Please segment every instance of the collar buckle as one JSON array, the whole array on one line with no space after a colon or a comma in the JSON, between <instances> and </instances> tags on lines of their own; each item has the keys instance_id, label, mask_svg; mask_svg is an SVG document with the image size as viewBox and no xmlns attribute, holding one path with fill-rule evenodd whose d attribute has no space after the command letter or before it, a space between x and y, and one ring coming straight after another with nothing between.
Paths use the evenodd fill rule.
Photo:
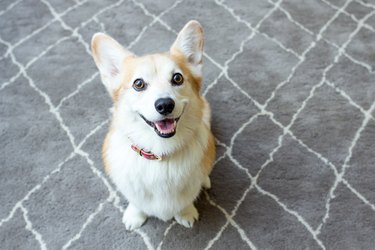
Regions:
<instances>
[{"instance_id":1,"label":"collar buckle","mask_svg":"<svg viewBox=\"0 0 375 250\"><path fill-rule=\"evenodd\" d=\"M161 161L162 159L162 157L154 154L152 152L146 151L134 145L131 145L131 148L140 156L146 159L150 160L154 160Z\"/></svg>"}]
</instances>

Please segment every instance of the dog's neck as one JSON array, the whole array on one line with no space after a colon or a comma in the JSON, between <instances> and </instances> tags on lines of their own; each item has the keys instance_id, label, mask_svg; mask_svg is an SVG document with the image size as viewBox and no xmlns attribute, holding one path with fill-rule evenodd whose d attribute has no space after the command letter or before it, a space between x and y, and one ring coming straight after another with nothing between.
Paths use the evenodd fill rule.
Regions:
<instances>
[{"instance_id":1,"label":"dog's neck","mask_svg":"<svg viewBox=\"0 0 375 250\"><path fill-rule=\"evenodd\" d=\"M156 155L149 151L147 151L139 147L134 144L131 144L131 148L140 156L148 160L157 160L161 161L162 160L162 156L160 156Z\"/></svg>"}]
</instances>

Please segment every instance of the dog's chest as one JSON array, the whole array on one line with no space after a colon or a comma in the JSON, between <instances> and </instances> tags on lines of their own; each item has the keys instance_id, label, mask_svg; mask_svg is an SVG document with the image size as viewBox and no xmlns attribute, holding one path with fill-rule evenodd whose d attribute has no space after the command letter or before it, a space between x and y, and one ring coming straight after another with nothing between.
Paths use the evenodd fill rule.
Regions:
<instances>
[{"instance_id":1,"label":"dog's chest","mask_svg":"<svg viewBox=\"0 0 375 250\"><path fill-rule=\"evenodd\" d=\"M198 163L194 162L187 163L182 161L178 162L174 161L170 162L160 162L144 163L144 160L138 160L137 169L129 169L127 175L130 186L131 192L142 194L145 199L159 199L163 197L168 200L173 199L179 199L179 197L188 196L195 192L196 187L201 185L202 179L202 175Z\"/></svg>"},{"instance_id":2,"label":"dog's chest","mask_svg":"<svg viewBox=\"0 0 375 250\"><path fill-rule=\"evenodd\" d=\"M199 191L204 177L201 169L200 162L203 154L196 148L189 149L170 158L166 158L161 161L151 160L144 159L131 149L129 144L114 144L108 152L108 157L111 168L110 175L112 179L118 187L124 194L129 201L140 203L148 203L169 200L170 202L185 203L184 201L194 199Z\"/></svg>"}]
</instances>

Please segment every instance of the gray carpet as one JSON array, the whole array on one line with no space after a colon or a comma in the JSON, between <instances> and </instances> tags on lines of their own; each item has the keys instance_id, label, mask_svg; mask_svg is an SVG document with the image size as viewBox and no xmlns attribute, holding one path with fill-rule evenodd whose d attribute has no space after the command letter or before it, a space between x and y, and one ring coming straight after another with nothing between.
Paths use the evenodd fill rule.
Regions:
<instances>
[{"instance_id":1,"label":"gray carpet","mask_svg":"<svg viewBox=\"0 0 375 250\"><path fill-rule=\"evenodd\" d=\"M375 232L375 1L371 0L251 0L206 1L100 0L1 0L0 5L0 226L0 249L287 249L374 249ZM201 218L191 230L170 221L165 223L151 217L141 229L128 233L121 221L126 202L103 172L100 156L100 147L107 129L111 101L100 81L89 51L89 43L93 32L106 32L138 54L167 50L184 24L191 19L198 19L205 28L206 42L204 64L204 86L202 92L210 101L213 111L213 130L217 140L218 157L212 176L212 189L203 193L196 202Z\"/></svg>"}]
</instances>

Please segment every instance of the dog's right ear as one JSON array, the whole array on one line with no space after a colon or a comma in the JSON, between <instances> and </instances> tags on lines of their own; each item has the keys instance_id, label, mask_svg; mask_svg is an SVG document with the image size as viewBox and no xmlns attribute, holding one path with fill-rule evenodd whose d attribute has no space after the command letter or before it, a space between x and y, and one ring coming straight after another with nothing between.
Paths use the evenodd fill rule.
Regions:
<instances>
[{"instance_id":1,"label":"dog's right ear","mask_svg":"<svg viewBox=\"0 0 375 250\"><path fill-rule=\"evenodd\" d=\"M101 75L101 78L103 83L112 96L114 92L120 87L123 64L125 59L130 56L135 56L123 47L116 41L108 35L101 33L96 33L92 38L91 45L92 53L93 57Z\"/></svg>"}]
</instances>

